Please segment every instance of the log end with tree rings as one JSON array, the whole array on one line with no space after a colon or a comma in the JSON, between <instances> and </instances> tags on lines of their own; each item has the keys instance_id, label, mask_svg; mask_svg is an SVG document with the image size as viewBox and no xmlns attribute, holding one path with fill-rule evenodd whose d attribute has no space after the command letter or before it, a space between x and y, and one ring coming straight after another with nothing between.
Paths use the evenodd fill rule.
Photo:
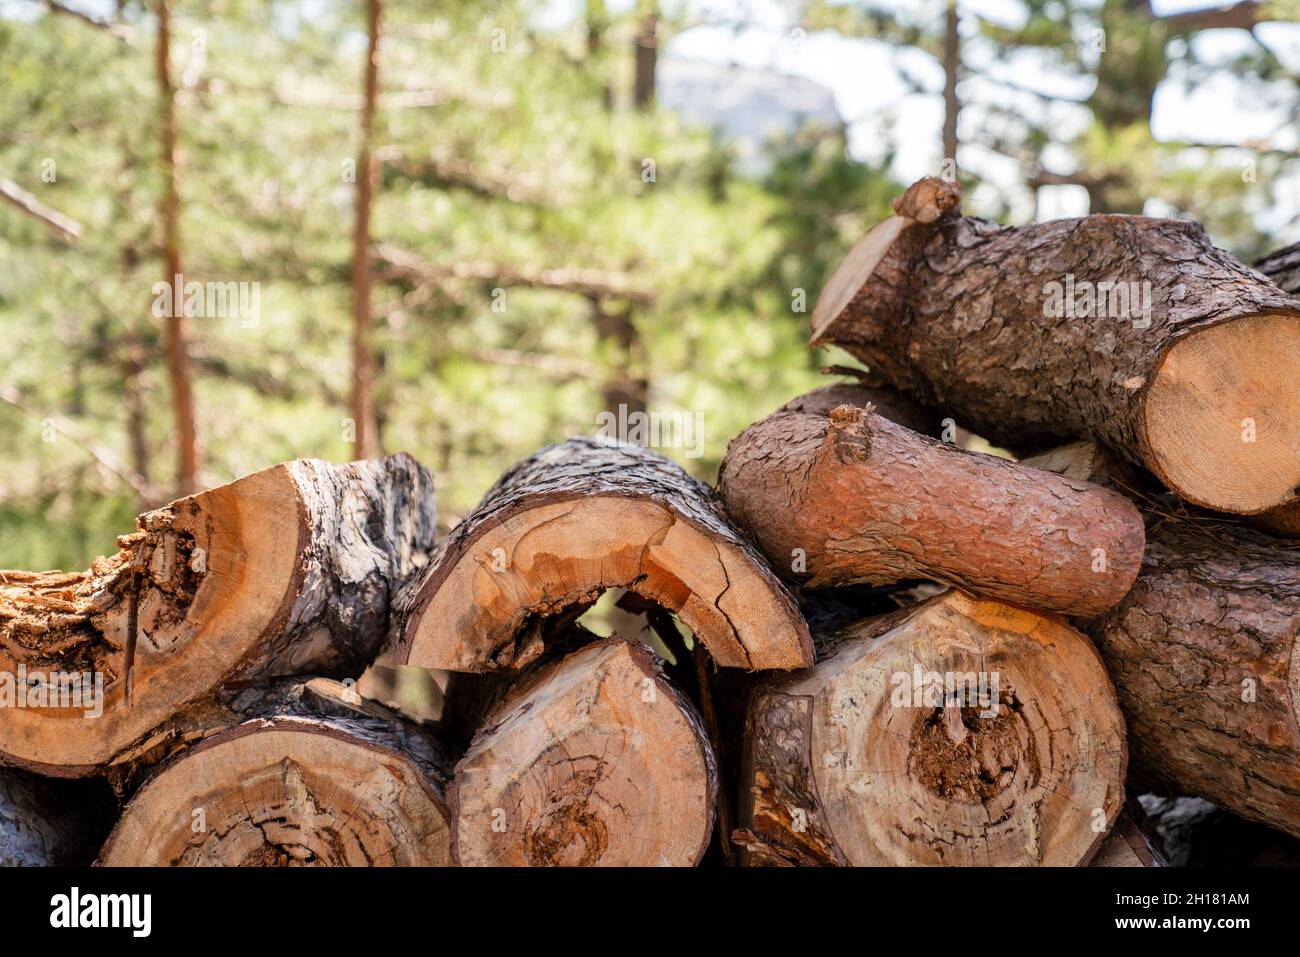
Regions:
<instances>
[{"instance_id":1,"label":"log end with tree rings","mask_svg":"<svg viewBox=\"0 0 1300 957\"><path fill-rule=\"evenodd\" d=\"M394 663L454 671L479 672L522 667L541 655L538 620L591 605L606 588L625 588L675 614L700 639L718 665L752 670L801 668L812 664L811 638L793 600L761 555L732 528L713 492L670 461L641 447L575 438L541 451L508 471L473 512L446 537L422 577L405 599L394 630Z\"/></svg>"},{"instance_id":2,"label":"log end with tree rings","mask_svg":"<svg viewBox=\"0 0 1300 957\"><path fill-rule=\"evenodd\" d=\"M694 866L710 844L717 794L717 773L712 750L696 709L666 681L650 652L638 643L604 638L526 676L493 708L456 770L449 796L454 820L453 853L462 866Z\"/></svg>"},{"instance_id":3,"label":"log end with tree rings","mask_svg":"<svg viewBox=\"0 0 1300 957\"><path fill-rule=\"evenodd\" d=\"M205 738L158 771L131 799L101 852L100 863L107 866L409 866L450 864L449 817L443 794L446 770L440 754L418 729L372 714L365 704L349 705L351 697L338 683L315 678L310 693L333 699L330 709L300 707L250 719Z\"/></svg>"},{"instance_id":4,"label":"log end with tree rings","mask_svg":"<svg viewBox=\"0 0 1300 957\"><path fill-rule=\"evenodd\" d=\"M1150 452L1150 468L1170 488L1194 504L1236 514L1256 514L1294 500L1300 485L1300 346L1300 317L1289 315L1260 315L1214 325L1178 339L1166 352L1145 395L1143 407L1143 439Z\"/></svg>"},{"instance_id":5,"label":"log end with tree rings","mask_svg":"<svg viewBox=\"0 0 1300 957\"><path fill-rule=\"evenodd\" d=\"M827 654L811 673L772 681L756 691L749 708L739 824L758 858L800 864L901 865L1081 865L1092 859L1123 806L1127 756L1124 724L1110 682L1090 642L1058 619L950 591L911 609L860 623L827 639Z\"/></svg>"},{"instance_id":6,"label":"log end with tree rings","mask_svg":"<svg viewBox=\"0 0 1300 957\"><path fill-rule=\"evenodd\" d=\"M1300 483L1300 400L1292 386L1300 369L1300 300L1214 244L1196 221L1125 215L1100 215L1007 227L925 203L933 188L922 180L903 195L927 213L924 218L892 217L867 234L832 275L813 312L814 343L840 345L890 385L929 407L950 410L957 422L999 446L1028 453L1071 439L1092 438L1159 477L1175 494L1199 506L1236 514L1257 514L1293 501ZM1289 275L1284 254L1267 264L1279 282Z\"/></svg>"},{"instance_id":7,"label":"log end with tree rings","mask_svg":"<svg viewBox=\"0 0 1300 957\"><path fill-rule=\"evenodd\" d=\"M436 518L431 475L410 457L403 455L340 466L309 459L278 465L141 515L136 533L118 537L119 553L96 561L86 572L0 572L0 704L6 708L0 727L0 751L8 761L56 776L90 775L154 733L168 719L231 681L302 672L341 676L357 674L383 643L392 593L417 570L435 542Z\"/></svg>"}]
</instances>

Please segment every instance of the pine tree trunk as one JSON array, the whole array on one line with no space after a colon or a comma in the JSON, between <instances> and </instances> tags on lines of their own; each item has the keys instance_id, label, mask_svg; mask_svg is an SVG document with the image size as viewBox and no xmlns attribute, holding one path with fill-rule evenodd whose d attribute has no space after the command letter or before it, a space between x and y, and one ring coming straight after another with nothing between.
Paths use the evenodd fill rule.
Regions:
<instances>
[{"instance_id":1,"label":"pine tree trunk","mask_svg":"<svg viewBox=\"0 0 1300 957\"><path fill-rule=\"evenodd\" d=\"M381 454L373 390L375 371L371 301L370 222L374 188L377 175L372 153L373 128L378 94L378 68L381 27L381 0L366 0L368 46L363 78L363 104L360 135L361 141L356 170L356 205L354 223L352 274L353 307L351 410L354 458L372 458Z\"/></svg>"},{"instance_id":2,"label":"pine tree trunk","mask_svg":"<svg viewBox=\"0 0 1300 957\"><path fill-rule=\"evenodd\" d=\"M394 629L393 663L455 671L478 672L521 667L536 659L544 647L542 619L580 613L607 588L626 588L676 614L697 635L720 667L796 669L811 663L811 641L796 605L761 556L732 529L712 491L669 461L641 447L576 438L538 453L508 470L477 507L441 543L419 581L402 596Z\"/></svg>"},{"instance_id":3,"label":"pine tree trunk","mask_svg":"<svg viewBox=\"0 0 1300 957\"><path fill-rule=\"evenodd\" d=\"M1134 766L1145 778L1212 801L1237 814L1300 836L1300 733L1295 702L1300 701L1300 651L1296 623L1300 618L1300 554L1252 531L1202 522L1163 520L1151 529L1142 571L1128 597L1109 616L1087 624L1108 666L1129 724Z\"/></svg>"},{"instance_id":4,"label":"pine tree trunk","mask_svg":"<svg viewBox=\"0 0 1300 957\"><path fill-rule=\"evenodd\" d=\"M862 583L880 585L916 578L931 579L998 600L1072 614L1096 614L1114 606L1129 589L1141 561L1143 538L1142 519L1133 505L1113 492L993 457L964 451L914 433L867 408L845 404L828 413L779 410L731 442L720 471L719 488L730 513L778 567L811 589ZM819 409L825 394L786 407Z\"/></svg>"},{"instance_id":5,"label":"pine tree trunk","mask_svg":"<svg viewBox=\"0 0 1300 957\"><path fill-rule=\"evenodd\" d=\"M158 0L158 33L156 45L156 76L159 88L162 141L162 168L164 180L164 193L160 208L164 275L163 280L170 288L170 306L164 319L164 348L171 392L178 458L177 489L180 495L193 494L199 487L200 456L193 396L192 371L186 327L186 313L180 231L180 202L178 159L178 123L175 98L176 90L172 77L170 59L171 19L170 0Z\"/></svg>"},{"instance_id":6,"label":"pine tree trunk","mask_svg":"<svg viewBox=\"0 0 1300 957\"><path fill-rule=\"evenodd\" d=\"M898 214L873 229L844 260L821 294L813 315L813 342L839 344L890 382L932 408L948 410L966 426L1005 448L1034 449L1078 437L1093 437L1156 474L1171 490L1194 504L1241 515L1261 512L1292 500L1300 483L1300 394L1289 386L1300 374L1300 303L1211 243L1199 223L1128 216L1096 216L1009 228L955 214L960 190L953 184L926 178L894 202Z\"/></svg>"},{"instance_id":7,"label":"pine tree trunk","mask_svg":"<svg viewBox=\"0 0 1300 957\"><path fill-rule=\"evenodd\" d=\"M457 768L449 796L453 812L453 854L463 866L694 866L703 855L712 835L717 789L716 761L695 707L666 681L656 660L641 644L613 638L596 641L519 679L493 707Z\"/></svg>"},{"instance_id":8,"label":"pine tree trunk","mask_svg":"<svg viewBox=\"0 0 1300 957\"><path fill-rule=\"evenodd\" d=\"M1077 865L1089 863L1124 805L1125 727L1104 669L1089 641L1057 619L950 591L915 607L858 623L819 642L819 660L812 672L761 684L749 702L738 839L750 864L847 865Z\"/></svg>"},{"instance_id":9,"label":"pine tree trunk","mask_svg":"<svg viewBox=\"0 0 1300 957\"><path fill-rule=\"evenodd\" d=\"M203 708L216 695L240 684L288 674L358 675L383 643L391 601L398 587L413 578L434 545L436 517L431 475L411 458L404 456L340 466L309 459L276 466L140 516L136 533L120 537L118 554L97 560L87 572L3 572L7 586L0 594L0 704L7 705L0 727L0 752L6 761L58 776L86 775L172 741L167 725L184 711Z\"/></svg>"},{"instance_id":10,"label":"pine tree trunk","mask_svg":"<svg viewBox=\"0 0 1300 957\"><path fill-rule=\"evenodd\" d=\"M225 727L203 729L203 738L157 771L132 798L99 855L106 866L436 866L449 864L449 816L443 794L449 765L439 743L419 727L331 681L316 679L240 693L231 703L232 715Z\"/></svg>"}]
</instances>

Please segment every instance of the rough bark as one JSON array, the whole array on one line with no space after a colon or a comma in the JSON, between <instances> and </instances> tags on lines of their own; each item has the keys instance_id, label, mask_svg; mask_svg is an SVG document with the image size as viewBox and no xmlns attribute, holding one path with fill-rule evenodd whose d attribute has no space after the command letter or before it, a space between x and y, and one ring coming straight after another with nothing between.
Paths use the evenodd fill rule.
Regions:
<instances>
[{"instance_id":1,"label":"rough bark","mask_svg":"<svg viewBox=\"0 0 1300 957\"><path fill-rule=\"evenodd\" d=\"M1123 721L1104 670L1089 642L1059 619L950 592L908 610L859 623L819 642L820 660L811 673L766 682L755 691L749 706L737 841L751 864L842 865L1075 865L1089 863L1123 806L1126 757Z\"/></svg>"},{"instance_id":2,"label":"rough bark","mask_svg":"<svg viewBox=\"0 0 1300 957\"><path fill-rule=\"evenodd\" d=\"M456 770L449 796L454 820L452 846L455 859L463 866L693 866L699 862L710 842L717 796L717 769L702 721L692 705L664 677L656 658L641 644L612 638L596 641L521 678L492 709Z\"/></svg>"},{"instance_id":3,"label":"rough bark","mask_svg":"<svg viewBox=\"0 0 1300 957\"><path fill-rule=\"evenodd\" d=\"M1108 214L1011 228L956 215L960 192L954 184L927 178L894 202L897 215L876 227L856 246L829 281L813 311L813 342L839 344L887 380L931 408L949 409L971 430L1006 448L1035 449L1081 437L1092 437L1156 474L1173 491L1194 504L1240 514L1258 513L1293 499L1300 482L1300 397L1288 386L1300 373L1300 302L1210 242L1199 223Z\"/></svg>"},{"instance_id":4,"label":"rough bark","mask_svg":"<svg viewBox=\"0 0 1300 957\"><path fill-rule=\"evenodd\" d=\"M231 700L225 723L195 731L202 739L160 768L131 799L100 853L100 863L110 866L408 866L449 864L449 816L444 796L449 764L441 746L428 732L333 681L315 679L242 692Z\"/></svg>"},{"instance_id":5,"label":"rough bark","mask_svg":"<svg viewBox=\"0 0 1300 957\"><path fill-rule=\"evenodd\" d=\"M93 860L96 848L111 824L112 801L107 789L96 790L93 782L50 781L17 769L0 768L0 867L85 866Z\"/></svg>"},{"instance_id":6,"label":"rough bark","mask_svg":"<svg viewBox=\"0 0 1300 957\"><path fill-rule=\"evenodd\" d=\"M932 579L998 600L1072 614L1096 614L1117 604L1138 571L1143 545L1142 519L1133 505L1113 492L990 456L967 452L914 433L865 408L845 404L825 414L781 411L753 426L730 444L720 471L719 489L733 519L751 534L776 567L808 587L891 583L909 579Z\"/></svg>"},{"instance_id":7,"label":"rough bark","mask_svg":"<svg viewBox=\"0 0 1300 957\"><path fill-rule=\"evenodd\" d=\"M141 515L136 533L119 537L117 555L98 559L86 572L0 572L0 700L12 705L0 727L0 752L5 762L60 776L86 775L171 738L167 723L182 711L202 706L226 688L283 675L310 673L341 677L356 677L382 645L394 592L414 577L434 545L436 514L431 475L407 455L341 466L307 459L276 466Z\"/></svg>"},{"instance_id":8,"label":"rough bark","mask_svg":"<svg viewBox=\"0 0 1300 957\"><path fill-rule=\"evenodd\" d=\"M1300 242L1291 246L1275 251L1255 262L1254 267L1266 276L1280 288L1291 294L1300 294Z\"/></svg>"},{"instance_id":9,"label":"rough bark","mask_svg":"<svg viewBox=\"0 0 1300 957\"><path fill-rule=\"evenodd\" d=\"M543 450L508 470L474 510L440 544L427 569L400 600L394 631L393 662L452 671L480 672L526 665L544 649L538 620L590 605L608 587L626 588L674 613L700 638L718 665L756 670L799 668L811 663L811 640L795 603L761 556L732 528L713 492L665 458L638 446L574 438Z\"/></svg>"},{"instance_id":10,"label":"rough bark","mask_svg":"<svg viewBox=\"0 0 1300 957\"><path fill-rule=\"evenodd\" d=\"M1237 814L1300 836L1300 732L1295 705L1300 699L1300 652L1296 623L1300 616L1300 554L1250 530L1199 522L1165 520L1151 529L1142 571L1128 597L1110 615L1087 624L1108 666L1129 724L1135 770L1182 793L1202 796Z\"/></svg>"}]
</instances>

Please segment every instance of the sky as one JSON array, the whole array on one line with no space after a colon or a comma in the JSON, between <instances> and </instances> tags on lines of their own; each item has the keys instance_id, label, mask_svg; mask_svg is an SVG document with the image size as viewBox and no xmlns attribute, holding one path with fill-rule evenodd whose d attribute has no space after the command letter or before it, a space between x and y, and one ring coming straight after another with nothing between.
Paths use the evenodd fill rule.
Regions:
<instances>
[{"instance_id":1,"label":"sky","mask_svg":"<svg viewBox=\"0 0 1300 957\"><path fill-rule=\"evenodd\" d=\"M849 39L829 31L807 34L795 28L788 4L775 0L661 0L665 7L705 23L673 37L662 54L667 58L765 69L807 78L828 88L848 126L850 153L863 161L881 161L888 143L896 155L890 172L905 183L939 170L943 72L937 60L915 49L900 49L880 41ZM1224 75L1192 88L1178 81L1162 83L1154 103L1153 132L1158 139L1233 144L1260 142L1282 149L1300 148L1300 132L1277 113L1268 111L1235 79ZM1076 186L1045 187L1035 197L1023 187L1017 162L972 144L961 149L961 162L994 185L967 198L967 211L977 215L994 215L1001 200L1012 197L1012 220L1046 219L1087 213L1086 191ZM1090 93L1090 81L1054 72L1037 51L1023 50L1008 64L981 63L976 44L963 50L970 64L1027 88L1078 97ZM1288 242L1300 239L1300 174L1298 170L1289 180L1276 184L1277 207L1257 214L1258 226ZM973 103L994 101L1030 116L1040 116L1044 103L1030 94L1014 93L974 76L965 81L962 93ZM1257 34L1291 69L1300 70L1300 24L1269 23L1258 26ZM1198 33L1195 52L1209 62L1227 60L1251 44L1243 30L1217 30ZM1013 27L1023 21L1024 11L1019 0L959 0L959 11ZM585 0L550 0L538 18L542 25L558 27L572 23L585 10ZM1061 140L1067 141L1087 123L1087 110L1067 104L1054 104L1050 115ZM1157 15L1224 5L1231 0L1151 0ZM941 0L874 0L875 5L900 10L942 10ZM40 15L42 5L34 0L0 0L0 15ZM1043 153L1044 165L1057 172L1073 172L1069 151L1058 146ZM67 0L78 8L104 15L111 11L112 0ZM973 105L963 112L960 133L985 122ZM903 81L899 68L934 92L916 94ZM1244 163L1251 154L1241 150L1218 154L1222 162ZM629 11L636 0L606 0L610 11ZM973 17L963 21L964 36L977 29ZM1144 211L1155 216L1167 212L1154 202ZM303 0L304 8L327 0Z\"/></svg>"},{"instance_id":2,"label":"sky","mask_svg":"<svg viewBox=\"0 0 1300 957\"><path fill-rule=\"evenodd\" d=\"M907 183L939 168L943 73L939 61L917 50L902 50L880 41L848 39L828 31L806 35L793 27L787 5L774 0L678 0L676 6L698 19L717 23L694 27L673 38L663 53L667 57L770 69L808 78L829 87L849 128L851 154L865 161L880 161L886 140L896 150L892 173ZM1234 79L1224 76L1189 90L1182 83L1166 82L1159 88L1154 105L1153 132L1158 139L1235 144L1262 140L1277 148L1297 148L1297 131L1284 125L1285 116L1264 110ZM969 197L968 207L975 215L992 213L997 197L1019 194L1012 208L1013 219L1030 219L1035 213L1031 195L1021 187L1017 161L973 146L962 150L961 161L998 186L998 191ZM1091 82L1053 72L1035 51L1024 51L1008 65L993 65L993 72L1023 87L1067 95L1086 96ZM1041 189L1036 217L1043 219L1086 214L1088 197L1082 187L1062 186ZM1261 24L1257 33L1289 67L1300 70L1300 24ZM1210 61L1226 60L1250 45L1243 30L1204 31L1195 40L1197 54ZM1024 12L1018 0L961 0L959 10L1011 27L1023 22ZM1280 208L1273 214L1261 213L1259 225L1275 233L1300 213L1300 176L1279 187ZM1036 96L1012 93L972 77L965 91L1037 115L1044 108ZM1087 110L1059 103L1052 114L1062 139L1068 139L1087 122ZM1152 0L1157 16L1222 5L1228 0ZM544 19L558 26L581 14L584 0L553 0ZM1073 172L1068 151L1059 147L1044 154L1044 164L1058 172ZM898 65L935 92L921 95L911 92L899 74ZM916 9L917 0L875 0L878 6ZM608 0L610 10L629 10L635 0ZM962 117L964 125L982 119L973 108ZM1223 157L1227 162L1242 162L1250 156L1244 152ZM969 46L965 52L973 67L984 67ZM963 34L969 36L977 25L971 18L963 23ZM923 0L925 9L943 9L935 0Z\"/></svg>"}]
</instances>

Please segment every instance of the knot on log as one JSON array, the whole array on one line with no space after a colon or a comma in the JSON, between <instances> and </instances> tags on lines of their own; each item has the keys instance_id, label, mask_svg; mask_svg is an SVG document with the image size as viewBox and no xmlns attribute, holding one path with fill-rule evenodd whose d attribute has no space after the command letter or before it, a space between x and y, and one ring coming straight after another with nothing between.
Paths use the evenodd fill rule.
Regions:
<instances>
[{"instance_id":1,"label":"knot on log","mask_svg":"<svg viewBox=\"0 0 1300 957\"><path fill-rule=\"evenodd\" d=\"M891 206L896 214L923 224L933 223L959 206L961 198L961 187L957 182L935 177L926 177L913 184L900 196L891 201Z\"/></svg>"},{"instance_id":2,"label":"knot on log","mask_svg":"<svg viewBox=\"0 0 1300 957\"><path fill-rule=\"evenodd\" d=\"M831 439L837 457L841 464L846 464L852 461L862 462L869 459L872 451L872 429L867 418L874 413L874 406L869 403L863 407L845 404L833 408L828 414L828 435Z\"/></svg>"}]
</instances>

